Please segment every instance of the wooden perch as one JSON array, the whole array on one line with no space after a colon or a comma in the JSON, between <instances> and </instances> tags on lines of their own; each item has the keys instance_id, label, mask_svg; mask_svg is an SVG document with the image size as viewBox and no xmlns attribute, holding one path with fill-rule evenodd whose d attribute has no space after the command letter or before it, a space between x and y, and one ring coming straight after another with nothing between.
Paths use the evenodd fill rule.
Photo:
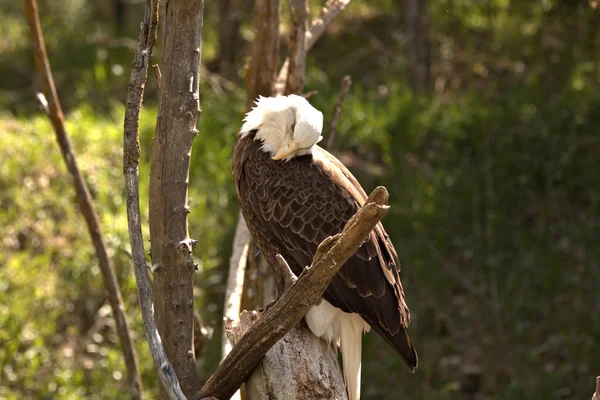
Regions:
<instances>
[{"instance_id":1,"label":"wooden perch","mask_svg":"<svg viewBox=\"0 0 600 400\"><path fill-rule=\"evenodd\" d=\"M329 0L326 4L319 16L312 21L310 29L305 34L305 50L307 54L310 51L316 42L322 35L325 31L327 27L341 12L349 4L351 0ZM286 91L285 87L288 79L288 75L290 64L290 59L286 58L280 70L276 80L275 87L276 94L281 95Z\"/></svg>"},{"instance_id":2,"label":"wooden perch","mask_svg":"<svg viewBox=\"0 0 600 400\"><path fill-rule=\"evenodd\" d=\"M269 349L303 318L308 311L320 298L331 280L341 267L357 250L388 210L387 201L388 195L385 187L378 187L372 193L363 206L348 222L341 233L326 239L319 245L311 266L305 268L300 276L247 332L235 346L201 390L201 398L211 396L222 400L229 399L247 378Z\"/></svg>"},{"instance_id":3,"label":"wooden perch","mask_svg":"<svg viewBox=\"0 0 600 400\"><path fill-rule=\"evenodd\" d=\"M182 392L174 370L169 362L162 346L161 340L156 327L153 312L151 285L147 270L141 224L142 220L139 203L139 174L138 165L140 156L139 133L139 127L140 115L149 64L157 35L158 15L158 0L146 0L146 9L145 18L138 41L137 51L134 57L127 95L124 123L124 149L123 164L126 187L127 217L134 270L145 334L160 381L170 399L184 400L186 396Z\"/></svg>"},{"instance_id":4,"label":"wooden perch","mask_svg":"<svg viewBox=\"0 0 600 400\"><path fill-rule=\"evenodd\" d=\"M82 214L86 222L88 230L96 252L105 287L114 315L116 328L127 367L129 388L132 398L140 400L143 396L143 390L139 370L137 354L130 335L121 294L114 269L105 244L98 216L90 193L86 183L79 169L70 139L66 130L62 108L56 90L42 32L36 0L25 0L25 7L27 19L30 29L30 34L36 69L39 75L45 101L43 105L55 131L57 141L67 168L72 178L77 200Z\"/></svg>"},{"instance_id":5,"label":"wooden perch","mask_svg":"<svg viewBox=\"0 0 600 400\"><path fill-rule=\"evenodd\" d=\"M325 148L329 151L332 149L336 134L340 116L341 116L342 106L345 96L349 92L352 81L350 76L346 74L342 79L340 87L340 90L334 111L331 120L329 130L328 137Z\"/></svg>"},{"instance_id":6,"label":"wooden perch","mask_svg":"<svg viewBox=\"0 0 600 400\"><path fill-rule=\"evenodd\" d=\"M304 323L299 323L293 328L266 353L264 357L245 382L245 387L248 399L255 400L277 400L308 399L312 398L346 400L347 394L343 377L338 364L337 351L327 343L314 335ZM236 324L233 319L226 319L225 331L231 343L237 344L243 336L260 317L260 312L243 311ZM276 280L284 282L284 290L288 290L297 280L283 256L277 254L278 268L273 270L279 272Z\"/></svg>"},{"instance_id":7,"label":"wooden perch","mask_svg":"<svg viewBox=\"0 0 600 400\"><path fill-rule=\"evenodd\" d=\"M336 349L314 335L305 323L301 322L294 327L269 350L245 382L245 389L249 400L279 400L326 399L347 400L347 394L342 374L338 362L338 355ZM260 313L244 311L235 325L231 320L226 328L231 341L236 344L260 317Z\"/></svg>"}]
</instances>

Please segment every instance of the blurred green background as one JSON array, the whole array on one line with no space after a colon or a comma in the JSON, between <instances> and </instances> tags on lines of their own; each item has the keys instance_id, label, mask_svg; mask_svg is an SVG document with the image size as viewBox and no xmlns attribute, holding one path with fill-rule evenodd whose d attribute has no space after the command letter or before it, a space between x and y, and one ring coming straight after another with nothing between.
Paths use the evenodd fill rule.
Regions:
<instances>
[{"instance_id":1,"label":"blurred green background","mask_svg":"<svg viewBox=\"0 0 600 400\"><path fill-rule=\"evenodd\" d=\"M397 247L403 267L402 276L413 318L409 333L420 355L420 367L412 375L390 348L373 333L366 336L363 369L363 399L589 399L600 368L600 16L598 0L420 0L419 18L429 26L421 31L405 5L395 0L354 0L309 54L306 89L319 91L309 100L325 114L325 136L342 76L350 73L354 83L345 103L333 151L354 172L368 192L378 184L388 186L392 208L384 222ZM39 87L35 74L22 2L0 0L0 395L0 399L126 399L125 368L96 260L52 131L34 96ZM149 398L156 395L156 376L144 337L130 258L122 172L123 103L143 9L143 1L40 0L41 20L56 81L79 162L99 209L107 243L118 272ZM216 330L198 367L205 380L219 362L222 301L237 209L230 169L231 152L246 104L242 69L253 37L251 3L243 0L231 4L240 28L227 55L219 51L219 2L206 1L204 32L200 135L194 144L190 182L190 235L200 242L195 252L200 268L196 276L197 308L207 326ZM148 170L156 112L156 80L150 75L141 123L142 159L140 171L142 211L147 220ZM314 16L322 3L311 1ZM282 4L283 21L287 21L287 4ZM159 45L153 62L161 61Z\"/></svg>"}]
</instances>

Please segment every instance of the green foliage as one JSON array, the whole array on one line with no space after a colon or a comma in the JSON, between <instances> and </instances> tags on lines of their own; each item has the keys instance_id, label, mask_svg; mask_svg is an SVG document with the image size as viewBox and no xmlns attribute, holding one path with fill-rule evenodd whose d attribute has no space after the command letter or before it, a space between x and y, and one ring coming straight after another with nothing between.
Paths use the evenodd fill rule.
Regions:
<instances>
[{"instance_id":1,"label":"green foliage","mask_svg":"<svg viewBox=\"0 0 600 400\"><path fill-rule=\"evenodd\" d=\"M122 392L126 373L112 319L110 307L106 304L99 268L84 224L75 200L70 180L46 117L39 115L29 120L0 119L0 128L3 132L0 158L4 160L0 177L0 233L5 251L0 253L0 398L118 398ZM134 340L138 348L146 389L151 396L156 389L154 368L145 342L138 308L131 262L127 253L129 248L124 198L124 180L122 174L122 106L118 104L108 116L97 115L90 107L84 106L68 114L67 124L79 162L99 212L107 244L119 276L129 320L133 322ZM206 318L217 320L218 305L205 294L221 290L222 275L212 269L222 263L227 253L236 216L233 188L230 184L230 154L237 128L233 118L219 119L216 109L236 103L241 114L242 98L226 97L207 107L201 125L202 132L216 131L221 134L203 136L195 144L190 194L191 236L201 239L196 261L200 264L198 305L207 310ZM145 152L140 168L140 193L142 216L147 221L149 154ZM150 148L156 109L144 110L141 126L142 145L145 150ZM216 231L215 226L230 227Z\"/></svg>"},{"instance_id":2,"label":"green foliage","mask_svg":"<svg viewBox=\"0 0 600 400\"><path fill-rule=\"evenodd\" d=\"M600 327L593 319L600 311L595 282L600 281L600 190L597 173L600 150L600 15L585 1L552 0L537 2L429 0L433 90L426 98L411 91L403 45L402 10L394 0L354 1L310 54L306 89L320 92L309 100L325 113L325 139L342 75L351 74L354 84L345 102L333 151L353 170L367 191L380 183L389 188L392 208L384 222L400 254L403 281L414 319L409 331L421 358L414 376L375 334L366 335L363 369L363 399L560 399L589 397L600 366ZM0 107L8 112L0 117L0 324L0 398L124 398L126 373L91 243L75 202L73 191L49 124L36 108L31 58L20 6L4 1L0 33L0 67ZM146 390L155 396L156 377L143 335L128 247L121 163L123 104L132 54L126 43L137 35L141 5L131 6L121 31L114 25L109 2L61 1L41 3L42 20L51 59L78 160L96 202L134 331ZM193 150L190 178L190 235L198 240L197 304L206 324L219 329L226 268L237 211L230 170L231 151L245 106L242 72L246 41L236 56L240 75L233 83L206 78L201 89L202 116ZM156 84L150 76L141 123L140 197L143 220L147 220L149 167L156 112ZM217 9L208 1L203 60L208 61L217 54ZM203 378L215 368L220 353L216 335L199 367ZM242 20L242 37L251 40L249 17Z\"/></svg>"},{"instance_id":3,"label":"green foliage","mask_svg":"<svg viewBox=\"0 0 600 400\"><path fill-rule=\"evenodd\" d=\"M100 273L86 229L75 201L71 184L54 139L50 125L44 115L21 121L3 118L0 123L4 132L0 157L4 160L0 180L1 233L5 250L0 256L0 303L3 309L0 318L0 358L2 366L0 395L7 398L40 398L117 397L125 371L108 306L104 304L104 293ZM135 304L135 286L131 277L129 263L122 252L128 240L122 200L122 180L119 166L121 152L118 145L122 133L114 121L99 119L87 108L70 115L68 123L80 160L81 169L99 206L106 238L122 284L130 321L138 320ZM145 356L143 367L150 367ZM117 385L106 385L108 378Z\"/></svg>"}]
</instances>

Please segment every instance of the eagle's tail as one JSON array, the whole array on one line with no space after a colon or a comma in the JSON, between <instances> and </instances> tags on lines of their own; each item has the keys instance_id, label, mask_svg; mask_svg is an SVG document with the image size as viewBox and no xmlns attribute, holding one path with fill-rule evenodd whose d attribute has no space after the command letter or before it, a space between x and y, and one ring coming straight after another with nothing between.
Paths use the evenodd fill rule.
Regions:
<instances>
[{"instance_id":1,"label":"eagle's tail","mask_svg":"<svg viewBox=\"0 0 600 400\"><path fill-rule=\"evenodd\" d=\"M408 366L413 372L418 365L418 356L405 330L402 327L394 336L386 330L376 324L370 325L380 336L386 340L402 358Z\"/></svg>"},{"instance_id":2,"label":"eagle's tail","mask_svg":"<svg viewBox=\"0 0 600 400\"><path fill-rule=\"evenodd\" d=\"M340 349L342 354L343 366L343 372L349 400L360 400L361 368L362 338L366 325L363 319L357 314L347 314L342 318L340 318Z\"/></svg>"}]
</instances>

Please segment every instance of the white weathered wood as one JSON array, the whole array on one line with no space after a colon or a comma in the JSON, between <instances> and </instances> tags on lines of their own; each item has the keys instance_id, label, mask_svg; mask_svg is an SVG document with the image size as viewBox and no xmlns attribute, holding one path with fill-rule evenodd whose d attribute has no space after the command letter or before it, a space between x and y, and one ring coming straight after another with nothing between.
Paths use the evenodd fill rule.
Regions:
<instances>
[{"instance_id":1,"label":"white weathered wood","mask_svg":"<svg viewBox=\"0 0 600 400\"><path fill-rule=\"evenodd\" d=\"M224 321L231 319L237 319L240 313L245 271L250 239L250 234L240 211L238 218L230 263L225 297L224 312ZM223 329L222 340L222 355L221 359L224 359L231 350L232 346L226 335L226 329ZM231 400L241 400L241 395L239 389L232 397Z\"/></svg>"},{"instance_id":2,"label":"white weathered wood","mask_svg":"<svg viewBox=\"0 0 600 400\"><path fill-rule=\"evenodd\" d=\"M250 234L244 221L243 216L239 213L230 261L225 297L224 308L224 320L229 319L237 319L240 313L245 271L250 238ZM232 345L228 340L224 329L222 339L222 360L230 352Z\"/></svg>"},{"instance_id":3,"label":"white weathered wood","mask_svg":"<svg viewBox=\"0 0 600 400\"><path fill-rule=\"evenodd\" d=\"M303 399L328 400L347 400L347 396L342 375L339 366L336 351L324 341L314 336L303 322L290 331L268 351L264 358L255 369L245 384L248 400L299 400ZM234 345L258 318L259 313L245 311L240 316L240 320L236 323L230 319L227 323L227 335Z\"/></svg>"}]
</instances>

